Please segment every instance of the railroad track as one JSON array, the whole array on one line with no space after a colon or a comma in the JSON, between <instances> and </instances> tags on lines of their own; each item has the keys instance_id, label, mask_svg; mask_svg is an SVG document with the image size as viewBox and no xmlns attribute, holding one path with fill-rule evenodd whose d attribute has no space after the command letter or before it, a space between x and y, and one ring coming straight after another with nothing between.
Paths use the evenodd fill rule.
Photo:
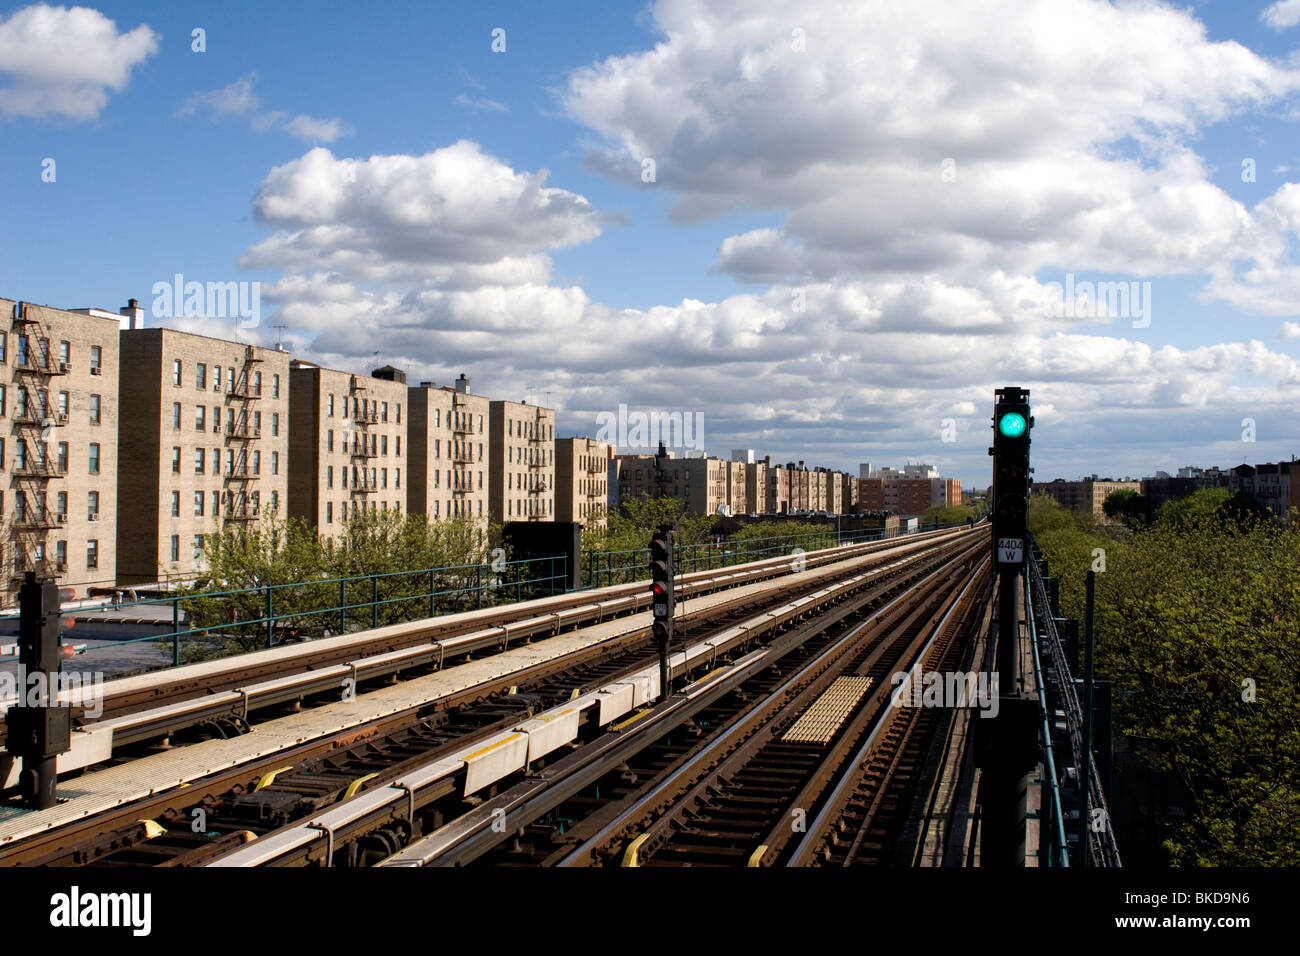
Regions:
<instances>
[{"instance_id":1,"label":"railroad track","mask_svg":"<svg viewBox=\"0 0 1300 956\"><path fill-rule=\"evenodd\" d=\"M74 703L75 751L59 759L60 774L102 762L124 749L188 734L192 740L245 734L255 720L320 700L337 700L342 687L356 688L432 670L648 609L649 595L644 583L638 582L401 624L108 681L93 718L79 701ZM745 584L779 579L794 572L789 557L781 557L710 571L695 572L678 577L679 599L695 598ZM811 552L800 557L802 568L815 569L847 559L950 539L961 532L948 531ZM4 740L4 727L0 723L0 746Z\"/></svg>"},{"instance_id":2,"label":"railroad track","mask_svg":"<svg viewBox=\"0 0 1300 956\"><path fill-rule=\"evenodd\" d=\"M649 638L643 637L579 661L564 659L510 677L443 706L397 716L257 760L204 781L194 781L182 792L171 792L0 850L0 864L192 865L218 859L230 849L267 836L299 819L387 788L470 742L504 734L532 716L651 662ZM339 862L360 865L382 859L422 829L437 828L446 799L465 800L464 779L421 791L419 805L400 808L415 811L437 803L414 828L411 814L397 813L359 832L357 840L338 843ZM729 602L689 622L688 633L699 634L701 647L710 633L735 631L734 621L772 603L771 597L763 601ZM895 575L956 543L942 538L910 558L894 558ZM793 590L795 596L825 583L821 575ZM748 642L734 639L728 653ZM335 853L322 846L318 857ZM791 602L788 589L779 600Z\"/></svg>"},{"instance_id":3,"label":"railroad track","mask_svg":"<svg viewBox=\"0 0 1300 956\"><path fill-rule=\"evenodd\" d=\"M769 647L766 661L742 656L721 672L712 672L670 700L656 720L628 729L619 728L484 804L392 858L383 865L452 865L469 863L586 865L616 861L622 854L620 839L679 798L724 756L735 741L752 740L772 714L825 688L837 673L832 665L842 665L866 639L893 627L904 615L910 620L924 615L931 604L925 596L935 585L940 564L964 570L982 550L979 544L970 549L959 547L927 566L925 574L912 576L907 588L882 589L862 596L859 602L799 625Z\"/></svg>"}]
</instances>

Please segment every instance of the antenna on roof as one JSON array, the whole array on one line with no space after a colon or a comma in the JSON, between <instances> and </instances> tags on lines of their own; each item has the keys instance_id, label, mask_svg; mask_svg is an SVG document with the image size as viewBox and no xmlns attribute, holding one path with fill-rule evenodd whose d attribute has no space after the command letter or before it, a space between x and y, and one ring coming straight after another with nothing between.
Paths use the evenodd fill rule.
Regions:
<instances>
[{"instance_id":1,"label":"antenna on roof","mask_svg":"<svg viewBox=\"0 0 1300 956\"><path fill-rule=\"evenodd\" d=\"M283 340L282 330L286 329L288 325L282 323L272 326L281 332L277 332L277 342L276 347L277 351L283 351L282 338Z\"/></svg>"}]
</instances>

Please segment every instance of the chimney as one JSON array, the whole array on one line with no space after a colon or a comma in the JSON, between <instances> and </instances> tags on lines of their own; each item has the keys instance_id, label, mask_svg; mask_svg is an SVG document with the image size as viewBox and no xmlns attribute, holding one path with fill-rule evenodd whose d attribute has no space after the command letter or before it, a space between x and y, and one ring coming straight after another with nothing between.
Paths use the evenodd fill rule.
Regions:
<instances>
[{"instance_id":1,"label":"chimney","mask_svg":"<svg viewBox=\"0 0 1300 956\"><path fill-rule=\"evenodd\" d=\"M469 378L462 372L457 379L455 385L456 391L465 394L469 394Z\"/></svg>"},{"instance_id":2,"label":"chimney","mask_svg":"<svg viewBox=\"0 0 1300 956\"><path fill-rule=\"evenodd\" d=\"M120 313L124 318L121 324L123 329L136 330L144 328L144 310L140 307L137 299L131 298L126 306L120 309Z\"/></svg>"}]
</instances>

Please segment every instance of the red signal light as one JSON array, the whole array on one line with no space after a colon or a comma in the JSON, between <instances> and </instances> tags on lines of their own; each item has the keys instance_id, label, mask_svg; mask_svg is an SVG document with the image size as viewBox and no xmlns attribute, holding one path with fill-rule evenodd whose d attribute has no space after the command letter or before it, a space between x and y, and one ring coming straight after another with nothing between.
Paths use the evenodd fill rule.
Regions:
<instances>
[{"instance_id":1,"label":"red signal light","mask_svg":"<svg viewBox=\"0 0 1300 956\"><path fill-rule=\"evenodd\" d=\"M652 585L652 593L657 596L665 594L667 590L662 582L655 581Z\"/></svg>"}]
</instances>

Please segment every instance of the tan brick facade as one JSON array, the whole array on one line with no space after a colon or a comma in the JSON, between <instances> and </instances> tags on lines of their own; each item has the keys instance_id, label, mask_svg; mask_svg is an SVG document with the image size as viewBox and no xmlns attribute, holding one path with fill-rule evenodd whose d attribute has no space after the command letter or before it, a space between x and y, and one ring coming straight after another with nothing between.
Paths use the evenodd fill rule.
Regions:
<instances>
[{"instance_id":1,"label":"tan brick facade","mask_svg":"<svg viewBox=\"0 0 1300 956\"><path fill-rule=\"evenodd\" d=\"M554 410L538 406L507 401L492 401L490 405L489 507L494 521L555 521L555 465Z\"/></svg>"},{"instance_id":2,"label":"tan brick facade","mask_svg":"<svg viewBox=\"0 0 1300 956\"><path fill-rule=\"evenodd\" d=\"M12 599L25 571L32 570L85 598L90 587L109 587L115 583L117 467L118 463L118 338L121 325L117 319L0 299L0 314L6 318L0 336L0 514L4 521L3 584L7 604Z\"/></svg>"},{"instance_id":3,"label":"tan brick facade","mask_svg":"<svg viewBox=\"0 0 1300 956\"><path fill-rule=\"evenodd\" d=\"M431 383L408 388L409 419L407 428L410 447L408 453L410 473L407 492L407 508L410 513L426 515L430 521L465 516L487 523L489 494L488 486L491 427L490 403L487 398L469 393L467 382L461 390Z\"/></svg>"},{"instance_id":4,"label":"tan brick facade","mask_svg":"<svg viewBox=\"0 0 1300 956\"><path fill-rule=\"evenodd\" d=\"M287 509L289 426L289 353L174 330L156 329L121 330L120 423L121 460L118 500L118 579L125 584L190 577L204 569L202 538L227 527L247 527L275 509L283 517Z\"/></svg>"},{"instance_id":5,"label":"tan brick facade","mask_svg":"<svg viewBox=\"0 0 1300 956\"><path fill-rule=\"evenodd\" d=\"M594 439L581 437L555 440L556 479L555 500L555 520L565 522L577 522L598 527L605 527L608 497L608 465L613 450L612 446Z\"/></svg>"},{"instance_id":6,"label":"tan brick facade","mask_svg":"<svg viewBox=\"0 0 1300 956\"><path fill-rule=\"evenodd\" d=\"M408 490L402 483L409 479L406 414L408 391L406 383L322 368L311 363L296 360L291 363L289 411L290 428L288 514L306 522L325 536L335 538L343 532L349 516L359 510L405 510Z\"/></svg>"}]
</instances>

